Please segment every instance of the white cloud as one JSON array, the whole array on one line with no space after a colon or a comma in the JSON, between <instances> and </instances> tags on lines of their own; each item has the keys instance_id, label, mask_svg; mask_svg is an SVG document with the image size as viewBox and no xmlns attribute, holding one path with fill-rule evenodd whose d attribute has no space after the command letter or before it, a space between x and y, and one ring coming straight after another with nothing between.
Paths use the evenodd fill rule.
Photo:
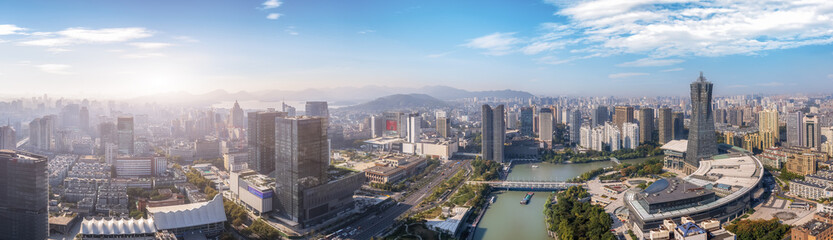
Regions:
<instances>
[{"instance_id":1,"label":"white cloud","mask_svg":"<svg viewBox=\"0 0 833 240\"><path fill-rule=\"evenodd\" d=\"M155 53L141 53L127 54L122 56L123 58L132 59L138 59L151 58L162 57L166 56L165 54L161 53L157 53L153 52Z\"/></svg>"},{"instance_id":2,"label":"white cloud","mask_svg":"<svg viewBox=\"0 0 833 240\"><path fill-rule=\"evenodd\" d=\"M680 59L665 59L647 58L643 58L634 61L617 64L617 66L624 67L644 67L665 66L677 64L684 62L684 60Z\"/></svg>"},{"instance_id":3,"label":"white cloud","mask_svg":"<svg viewBox=\"0 0 833 240\"><path fill-rule=\"evenodd\" d=\"M175 36L177 37L173 37L173 39L184 42L193 43L199 42L200 41L196 39L188 36Z\"/></svg>"},{"instance_id":4,"label":"white cloud","mask_svg":"<svg viewBox=\"0 0 833 240\"><path fill-rule=\"evenodd\" d=\"M134 42L129 44L130 45L138 48L145 49L157 49L171 46L173 45L169 43L155 42Z\"/></svg>"},{"instance_id":5,"label":"white cloud","mask_svg":"<svg viewBox=\"0 0 833 240\"><path fill-rule=\"evenodd\" d=\"M288 27L283 31L290 35L299 35L299 34L296 30L295 32L295 28L294 26L290 26Z\"/></svg>"},{"instance_id":6,"label":"white cloud","mask_svg":"<svg viewBox=\"0 0 833 240\"><path fill-rule=\"evenodd\" d=\"M670 72L681 71L685 69L683 68L671 68L673 69L668 69L662 70L659 72Z\"/></svg>"},{"instance_id":7,"label":"white cloud","mask_svg":"<svg viewBox=\"0 0 833 240\"><path fill-rule=\"evenodd\" d=\"M280 7L283 3L279 0L268 0L262 3L262 8L265 9L270 9Z\"/></svg>"},{"instance_id":8,"label":"white cloud","mask_svg":"<svg viewBox=\"0 0 833 240\"><path fill-rule=\"evenodd\" d=\"M377 31L373 30L367 29L369 30L364 30L356 32L359 34L362 34L373 33Z\"/></svg>"},{"instance_id":9,"label":"white cloud","mask_svg":"<svg viewBox=\"0 0 833 240\"><path fill-rule=\"evenodd\" d=\"M502 33L499 32L488 35L469 40L467 43L463 44L463 46L471 48L487 50L485 54L489 55L493 55L497 56L504 55L511 53L516 45L524 41L520 39L512 36L516 33Z\"/></svg>"},{"instance_id":10,"label":"white cloud","mask_svg":"<svg viewBox=\"0 0 833 240\"><path fill-rule=\"evenodd\" d=\"M427 58L440 58L452 53L454 52L452 51L448 51L450 52L446 52L433 54L426 55Z\"/></svg>"},{"instance_id":11,"label":"white cloud","mask_svg":"<svg viewBox=\"0 0 833 240\"><path fill-rule=\"evenodd\" d=\"M269 14L268 14L266 18L272 20L277 20L280 16L281 18L282 14L276 13L271 13Z\"/></svg>"},{"instance_id":12,"label":"white cloud","mask_svg":"<svg viewBox=\"0 0 833 240\"><path fill-rule=\"evenodd\" d=\"M821 45L833 43L833 1L819 0L794 1L790 0L726 0L706 1L684 0L602 0L570 1L548 0L560 9L556 14L568 18L566 25L553 24L551 28L545 28L539 37L569 35L576 40L567 43L571 54L599 54L603 56L628 53L643 54L656 58L665 58L679 56L720 56L740 54L758 54L767 50L795 48L810 45ZM544 42L564 42L558 36L555 39L543 39L530 43L529 49L539 49L535 46L545 46ZM526 51L533 54L537 51Z\"/></svg>"},{"instance_id":13,"label":"white cloud","mask_svg":"<svg viewBox=\"0 0 833 240\"><path fill-rule=\"evenodd\" d=\"M62 48L47 48L46 51L48 52L55 53L59 53L72 51L73 50Z\"/></svg>"},{"instance_id":14,"label":"white cloud","mask_svg":"<svg viewBox=\"0 0 833 240\"><path fill-rule=\"evenodd\" d=\"M62 64L43 64L41 65L36 65L37 68L44 72L52 74L67 75L72 73L68 71L71 67L70 65Z\"/></svg>"},{"instance_id":15,"label":"white cloud","mask_svg":"<svg viewBox=\"0 0 833 240\"><path fill-rule=\"evenodd\" d=\"M77 44L100 43L110 43L123 42L153 36L152 32L144 28L110 28L98 29L70 28L56 32L43 32L35 35L43 38L33 40L29 40L21 42L22 45L55 47L60 46L64 46Z\"/></svg>"},{"instance_id":16,"label":"white cloud","mask_svg":"<svg viewBox=\"0 0 833 240\"><path fill-rule=\"evenodd\" d=\"M7 24L4 24L0 25L0 35L6 35L19 34L23 34L21 31L25 30L25 28L22 28L15 25Z\"/></svg>"},{"instance_id":17,"label":"white cloud","mask_svg":"<svg viewBox=\"0 0 833 240\"><path fill-rule=\"evenodd\" d=\"M649 75L648 73L634 72L627 72L625 73L621 73L609 74L608 77L612 79L627 78L637 76L644 76Z\"/></svg>"}]
</instances>

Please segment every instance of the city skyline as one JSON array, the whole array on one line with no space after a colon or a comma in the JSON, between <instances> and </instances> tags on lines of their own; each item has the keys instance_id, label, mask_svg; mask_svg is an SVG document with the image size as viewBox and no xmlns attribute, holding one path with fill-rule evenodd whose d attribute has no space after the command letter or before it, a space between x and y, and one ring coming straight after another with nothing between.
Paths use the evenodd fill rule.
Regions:
<instances>
[{"instance_id":1,"label":"city skyline","mask_svg":"<svg viewBox=\"0 0 833 240\"><path fill-rule=\"evenodd\" d=\"M469 90L509 89L527 91L536 95L627 96L686 95L679 87L691 81L695 72L705 70L718 87L717 95L759 93L818 93L832 90L833 72L827 68L833 61L830 3L821 1L802 4L774 1L763 5L724 2L648 1L621 3L606 1L533 1L500 3L421 1L382 2L294 1L177 2L164 4L99 2L68 3L58 2L37 3L11 2L0 4L0 49L0 78L9 79L1 93L8 96L38 96L46 93L57 96L103 98L125 98L180 91L198 94L220 89L232 92L268 89L293 90L354 86L380 86L415 87L443 85ZM42 21L46 18L62 21Z\"/></svg>"}]
</instances>

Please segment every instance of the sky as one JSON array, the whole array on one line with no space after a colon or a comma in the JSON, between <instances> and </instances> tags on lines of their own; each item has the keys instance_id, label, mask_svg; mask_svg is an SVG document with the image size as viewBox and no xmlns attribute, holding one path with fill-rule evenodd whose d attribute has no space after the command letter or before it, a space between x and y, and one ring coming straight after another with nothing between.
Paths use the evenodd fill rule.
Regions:
<instances>
[{"instance_id":1,"label":"sky","mask_svg":"<svg viewBox=\"0 0 833 240\"><path fill-rule=\"evenodd\" d=\"M688 85L702 71L715 85L715 94L831 93L833 83L833 0L778 1L774 0L725 1L649 0L543 0L480 1L352 0L114 1L0 1L0 95L10 97L47 94L67 97L122 98L177 91L201 93L222 89L232 92L272 89L290 90L375 85L401 87L443 85L470 90L520 89L537 95L638 96L678 96L687 94Z\"/></svg>"}]
</instances>

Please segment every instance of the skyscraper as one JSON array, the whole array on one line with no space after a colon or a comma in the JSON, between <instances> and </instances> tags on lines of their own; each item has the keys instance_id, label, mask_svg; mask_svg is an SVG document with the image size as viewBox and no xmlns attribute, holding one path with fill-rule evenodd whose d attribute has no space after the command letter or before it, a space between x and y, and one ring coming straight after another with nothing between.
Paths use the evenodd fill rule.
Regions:
<instances>
[{"instance_id":1,"label":"skyscraper","mask_svg":"<svg viewBox=\"0 0 833 240\"><path fill-rule=\"evenodd\" d=\"M421 116L417 113L414 113L409 115L408 120L408 142L413 143L418 143L420 140L422 131L421 130L421 126L422 120Z\"/></svg>"},{"instance_id":2,"label":"skyscraper","mask_svg":"<svg viewBox=\"0 0 833 240\"><path fill-rule=\"evenodd\" d=\"M820 150L821 142L821 135L820 131L821 127L819 123L819 117L813 114L808 114L803 118L802 131L802 136L803 146L808 148L812 148L816 150Z\"/></svg>"},{"instance_id":3,"label":"skyscraper","mask_svg":"<svg viewBox=\"0 0 833 240\"><path fill-rule=\"evenodd\" d=\"M267 112L259 111L261 112L248 112L248 129L249 167L254 170L262 174L269 174L275 170L275 126L276 118L281 118L286 117L286 113L273 111Z\"/></svg>"},{"instance_id":4,"label":"skyscraper","mask_svg":"<svg viewBox=\"0 0 833 240\"><path fill-rule=\"evenodd\" d=\"M713 84L705 79L701 71L699 78L690 84L691 94L691 100L692 112L689 130L687 149L685 163L686 161L685 171L687 175L699 167L699 163L702 159L711 157L717 154L716 137L711 101L712 97Z\"/></svg>"},{"instance_id":5,"label":"skyscraper","mask_svg":"<svg viewBox=\"0 0 833 240\"><path fill-rule=\"evenodd\" d=\"M234 128L240 128L245 127L244 118L244 112L237 101L236 100L230 112L229 119L229 125Z\"/></svg>"},{"instance_id":6,"label":"skyscraper","mask_svg":"<svg viewBox=\"0 0 833 240\"><path fill-rule=\"evenodd\" d=\"M482 107L482 118L481 131L482 153L483 159L490 160L497 162L503 162L504 158L503 150L504 146L506 129L504 119L504 106L500 105L492 109L489 105L485 104Z\"/></svg>"},{"instance_id":7,"label":"skyscraper","mask_svg":"<svg viewBox=\"0 0 833 240\"><path fill-rule=\"evenodd\" d=\"M438 135L444 138L448 138L451 132L450 123L450 119L446 117L437 117L437 121L436 128Z\"/></svg>"},{"instance_id":8,"label":"skyscraper","mask_svg":"<svg viewBox=\"0 0 833 240\"><path fill-rule=\"evenodd\" d=\"M606 121L610 120L609 119L608 112L608 108L605 106L597 106L592 113L591 121L592 125L591 124L592 127L604 125Z\"/></svg>"},{"instance_id":9,"label":"skyscraper","mask_svg":"<svg viewBox=\"0 0 833 240\"><path fill-rule=\"evenodd\" d=\"M573 143L578 144L580 141L580 130L582 122L581 111L579 110L575 110L571 112L569 124L569 130L570 142Z\"/></svg>"},{"instance_id":10,"label":"skyscraper","mask_svg":"<svg viewBox=\"0 0 833 240\"><path fill-rule=\"evenodd\" d=\"M802 137L803 133L802 129L804 114L800 111L788 113L786 117L787 143L788 146L804 146L804 141L803 143L804 138Z\"/></svg>"},{"instance_id":11,"label":"skyscraper","mask_svg":"<svg viewBox=\"0 0 833 240\"><path fill-rule=\"evenodd\" d=\"M619 129L623 129L623 124L627 122L627 123L631 123L634 122L634 108L629 106L616 106L615 109L614 118L614 122Z\"/></svg>"},{"instance_id":12,"label":"skyscraper","mask_svg":"<svg viewBox=\"0 0 833 240\"><path fill-rule=\"evenodd\" d=\"M672 114L672 129L673 139L676 140L680 140L684 138L685 131L684 120L684 114L681 112L675 112L673 113Z\"/></svg>"},{"instance_id":13,"label":"skyscraper","mask_svg":"<svg viewBox=\"0 0 833 240\"><path fill-rule=\"evenodd\" d=\"M533 136L534 129L533 125L534 119L533 107L522 107L521 109L520 120L520 127L519 131L522 136Z\"/></svg>"},{"instance_id":14,"label":"skyscraper","mask_svg":"<svg viewBox=\"0 0 833 240\"><path fill-rule=\"evenodd\" d=\"M651 108L642 108L639 113L640 137L640 143L650 142L653 141L654 110Z\"/></svg>"},{"instance_id":15,"label":"skyscraper","mask_svg":"<svg viewBox=\"0 0 833 240\"><path fill-rule=\"evenodd\" d=\"M108 144L112 144L117 146L117 142L118 136L116 126L113 122L102 122L98 124L99 140L99 152L103 154L105 151L105 146Z\"/></svg>"},{"instance_id":16,"label":"skyscraper","mask_svg":"<svg viewBox=\"0 0 833 240\"><path fill-rule=\"evenodd\" d=\"M87 107L86 106L82 106L79 111L79 127L82 131L86 131L90 128L89 121L89 111Z\"/></svg>"},{"instance_id":17,"label":"skyscraper","mask_svg":"<svg viewBox=\"0 0 833 240\"><path fill-rule=\"evenodd\" d=\"M659 144L664 144L672 140L673 140L673 131L672 110L669 108L659 108L657 113L658 137Z\"/></svg>"},{"instance_id":18,"label":"skyscraper","mask_svg":"<svg viewBox=\"0 0 833 240\"><path fill-rule=\"evenodd\" d=\"M370 122L371 132L371 136L374 138L382 137L384 134L385 128L385 124L384 117L376 115L372 116L371 117Z\"/></svg>"},{"instance_id":19,"label":"skyscraper","mask_svg":"<svg viewBox=\"0 0 833 240\"><path fill-rule=\"evenodd\" d=\"M327 173L329 154L327 139L327 134L323 127L324 119L319 117L294 117L290 118L274 118L272 122L274 142L274 167L277 186L276 193L278 202L276 209L287 215L295 221L304 221L317 210L306 211L314 206L305 206L305 203L310 203L313 199L305 199L304 190L328 183L328 177ZM330 209L322 209L318 211L327 211Z\"/></svg>"},{"instance_id":20,"label":"skyscraper","mask_svg":"<svg viewBox=\"0 0 833 240\"><path fill-rule=\"evenodd\" d=\"M622 148L627 149L636 149L639 145L639 137L640 139L639 130L639 126L635 123L627 123L627 122L623 124L623 129L621 130L622 142Z\"/></svg>"},{"instance_id":21,"label":"skyscraper","mask_svg":"<svg viewBox=\"0 0 833 240\"><path fill-rule=\"evenodd\" d=\"M539 137L540 141L546 143L547 147L551 147L553 139L553 114L552 109L548 108L542 108L539 113L538 117L539 131Z\"/></svg>"},{"instance_id":22,"label":"skyscraper","mask_svg":"<svg viewBox=\"0 0 833 240\"><path fill-rule=\"evenodd\" d=\"M778 111L773 109L768 109L759 112L759 118L758 123L759 130L762 138L766 137L771 139L762 140L764 143L774 143L780 141L780 135L778 117ZM771 146L763 146L763 148L773 147ZM770 145L766 144L764 145Z\"/></svg>"},{"instance_id":23,"label":"skyscraper","mask_svg":"<svg viewBox=\"0 0 833 240\"><path fill-rule=\"evenodd\" d=\"M17 141L16 140L15 129L10 126L4 126L0 127L0 149L3 149L12 150L16 148Z\"/></svg>"},{"instance_id":24,"label":"skyscraper","mask_svg":"<svg viewBox=\"0 0 833 240\"><path fill-rule=\"evenodd\" d=\"M46 239L49 233L48 214L48 190L47 157L10 150L0 150L0 230L3 239Z\"/></svg>"},{"instance_id":25,"label":"skyscraper","mask_svg":"<svg viewBox=\"0 0 833 240\"><path fill-rule=\"evenodd\" d=\"M325 118L329 118L329 116L328 105L326 101L307 101L305 105L305 115L308 116Z\"/></svg>"},{"instance_id":26,"label":"skyscraper","mask_svg":"<svg viewBox=\"0 0 833 240\"><path fill-rule=\"evenodd\" d=\"M132 155L134 152L134 124L133 117L118 117L117 122L118 146L118 150L119 154Z\"/></svg>"}]
</instances>

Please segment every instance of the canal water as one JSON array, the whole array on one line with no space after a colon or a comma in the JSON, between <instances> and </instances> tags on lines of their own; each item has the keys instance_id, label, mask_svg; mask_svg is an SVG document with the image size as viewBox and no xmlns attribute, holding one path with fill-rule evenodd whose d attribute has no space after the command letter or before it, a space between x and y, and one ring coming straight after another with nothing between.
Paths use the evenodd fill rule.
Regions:
<instances>
[{"instance_id":1,"label":"canal water","mask_svg":"<svg viewBox=\"0 0 833 240\"><path fill-rule=\"evenodd\" d=\"M536 192L528 205L521 205L520 202L527 193L522 191L504 191L496 193L497 199L487 210L476 230L474 239L479 240L531 239L548 239L543 215L544 203L550 192ZM515 164L506 179L513 181L564 181L579 176L585 172L599 168L613 166L614 162L606 161L600 161L591 163L571 164L531 163ZM624 163L636 164L649 160L646 158L621 161Z\"/></svg>"}]
</instances>

